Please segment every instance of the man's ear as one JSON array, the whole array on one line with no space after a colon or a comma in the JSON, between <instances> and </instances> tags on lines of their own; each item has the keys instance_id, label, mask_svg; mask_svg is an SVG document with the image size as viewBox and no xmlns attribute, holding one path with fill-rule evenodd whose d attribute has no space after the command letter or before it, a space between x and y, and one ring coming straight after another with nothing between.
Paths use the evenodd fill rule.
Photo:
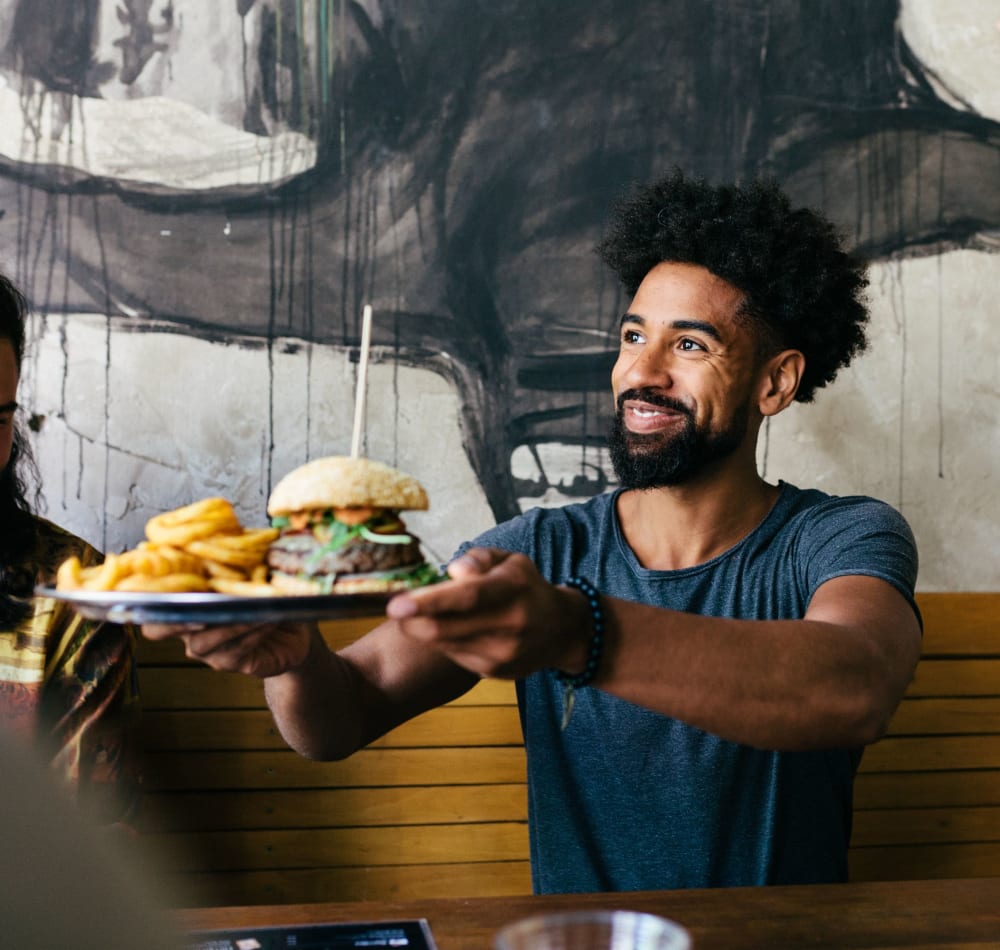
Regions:
<instances>
[{"instance_id":1,"label":"man's ear","mask_svg":"<svg viewBox=\"0 0 1000 950\"><path fill-rule=\"evenodd\" d=\"M798 350L785 350L769 358L762 367L758 401L759 410L763 416L774 416L791 404L799 387L805 367L805 356Z\"/></svg>"}]
</instances>

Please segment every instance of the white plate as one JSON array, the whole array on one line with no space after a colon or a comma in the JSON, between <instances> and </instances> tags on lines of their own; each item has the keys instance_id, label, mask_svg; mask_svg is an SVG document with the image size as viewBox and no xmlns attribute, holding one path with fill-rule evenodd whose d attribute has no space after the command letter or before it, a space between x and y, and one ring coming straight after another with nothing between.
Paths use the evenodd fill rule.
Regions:
<instances>
[{"instance_id":1,"label":"white plate","mask_svg":"<svg viewBox=\"0 0 1000 950\"><path fill-rule=\"evenodd\" d=\"M34 592L39 596L52 598L65 602L86 618L120 623L153 624L225 624L332 619L354 616L372 616L382 613L392 593L282 595L253 597L234 596L213 592L158 593L130 592L61 591L51 587L40 586Z\"/></svg>"}]
</instances>

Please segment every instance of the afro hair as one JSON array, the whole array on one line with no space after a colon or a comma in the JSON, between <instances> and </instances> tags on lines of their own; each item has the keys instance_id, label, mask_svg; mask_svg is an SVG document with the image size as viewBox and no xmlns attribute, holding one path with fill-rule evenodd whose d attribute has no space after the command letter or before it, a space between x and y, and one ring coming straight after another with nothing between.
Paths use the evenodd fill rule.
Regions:
<instances>
[{"instance_id":1,"label":"afro hair","mask_svg":"<svg viewBox=\"0 0 1000 950\"><path fill-rule=\"evenodd\" d=\"M741 290L745 300L741 311L759 326L762 353L792 347L805 356L805 371L795 398L801 402L811 402L817 389L824 386L866 346L865 326L869 317L864 293L868 283L865 263L845 250L832 224L817 211L792 207L787 197L772 180L759 180L743 185L713 185L675 170L665 178L641 187L619 202L597 251L605 263L614 271L631 297L650 270L664 261L699 265Z\"/></svg>"}]
</instances>

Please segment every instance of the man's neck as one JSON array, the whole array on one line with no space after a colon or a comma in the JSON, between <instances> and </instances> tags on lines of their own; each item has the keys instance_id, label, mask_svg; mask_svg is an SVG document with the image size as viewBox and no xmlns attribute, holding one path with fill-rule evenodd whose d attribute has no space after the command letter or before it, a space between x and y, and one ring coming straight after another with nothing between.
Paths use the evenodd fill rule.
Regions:
<instances>
[{"instance_id":1,"label":"man's neck","mask_svg":"<svg viewBox=\"0 0 1000 950\"><path fill-rule=\"evenodd\" d=\"M763 481L755 471L750 475L723 475L678 486L649 490L627 490L617 497L617 513L624 536L643 567L656 570L677 570L701 564L723 553L744 538L762 522L778 498L780 488Z\"/></svg>"}]
</instances>

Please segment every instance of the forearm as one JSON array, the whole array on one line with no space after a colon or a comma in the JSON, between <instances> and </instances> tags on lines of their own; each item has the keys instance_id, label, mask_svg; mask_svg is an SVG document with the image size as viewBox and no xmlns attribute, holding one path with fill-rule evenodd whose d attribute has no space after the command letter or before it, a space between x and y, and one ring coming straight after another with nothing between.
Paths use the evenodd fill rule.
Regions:
<instances>
[{"instance_id":1,"label":"forearm","mask_svg":"<svg viewBox=\"0 0 1000 950\"><path fill-rule=\"evenodd\" d=\"M265 696L279 731L289 745L305 757L316 759L339 759L348 756L364 744L359 706L357 675L350 665L328 648L318 629L313 629L307 658L298 666L284 673L264 679Z\"/></svg>"},{"instance_id":2,"label":"forearm","mask_svg":"<svg viewBox=\"0 0 1000 950\"><path fill-rule=\"evenodd\" d=\"M609 630L606 654L594 686L730 740L766 749L810 749L862 745L880 738L909 681L919 650L919 632L904 626L897 638L887 638L873 627L881 622L876 612L869 624L846 625L821 619L745 621L686 614L604 598Z\"/></svg>"},{"instance_id":3,"label":"forearm","mask_svg":"<svg viewBox=\"0 0 1000 950\"><path fill-rule=\"evenodd\" d=\"M343 759L417 714L456 698L479 680L438 652L401 636L397 624L388 622L336 653L330 650L317 629L312 630L309 649L304 661L281 674L265 678L265 695L280 732L289 745L306 757L318 759Z\"/></svg>"},{"instance_id":4,"label":"forearm","mask_svg":"<svg viewBox=\"0 0 1000 950\"><path fill-rule=\"evenodd\" d=\"M866 721L871 712L861 686L866 676L861 663L853 664L825 648L835 632L806 621L738 621L672 613L655 618L662 636L642 636L646 623L636 623L635 610L620 611L609 605L611 630L606 656L595 685L622 698L736 742L767 748L850 745L868 741L872 731ZM794 637L795 649L787 649Z\"/></svg>"}]
</instances>

